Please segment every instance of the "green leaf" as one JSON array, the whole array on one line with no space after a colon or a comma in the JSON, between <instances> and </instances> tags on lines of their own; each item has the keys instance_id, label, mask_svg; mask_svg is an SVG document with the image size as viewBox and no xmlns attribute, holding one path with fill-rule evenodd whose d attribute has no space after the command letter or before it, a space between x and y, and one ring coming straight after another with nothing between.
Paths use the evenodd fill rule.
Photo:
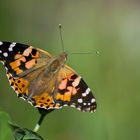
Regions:
<instances>
[{"instance_id":1,"label":"green leaf","mask_svg":"<svg viewBox=\"0 0 140 140\"><path fill-rule=\"evenodd\" d=\"M10 138L10 130L8 126L8 120L11 118L8 116L9 115L4 112L0 111L0 140L6 140Z\"/></svg>"},{"instance_id":2,"label":"green leaf","mask_svg":"<svg viewBox=\"0 0 140 140\"><path fill-rule=\"evenodd\" d=\"M13 135L15 139L16 140L43 140L43 138L36 133L31 130L24 128L22 128L14 124L10 123L9 124L9 125L13 133Z\"/></svg>"}]
</instances>

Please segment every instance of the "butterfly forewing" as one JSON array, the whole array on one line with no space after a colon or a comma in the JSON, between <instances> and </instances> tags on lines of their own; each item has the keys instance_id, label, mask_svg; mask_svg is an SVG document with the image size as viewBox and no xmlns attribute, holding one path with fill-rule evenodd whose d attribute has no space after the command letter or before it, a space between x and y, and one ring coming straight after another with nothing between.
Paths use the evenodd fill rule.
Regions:
<instances>
[{"instance_id":1,"label":"butterfly forewing","mask_svg":"<svg viewBox=\"0 0 140 140\"><path fill-rule=\"evenodd\" d=\"M46 64L50 57L49 52L48 54L40 52L40 50L28 45L12 42L0 42L0 59L4 64L4 65L7 69L8 73L9 73L14 77L21 77L25 75Z\"/></svg>"},{"instance_id":2,"label":"butterfly forewing","mask_svg":"<svg viewBox=\"0 0 140 140\"><path fill-rule=\"evenodd\" d=\"M95 99L93 95L90 90L90 89L84 81L79 75L75 73L75 71L66 65L60 70L60 74L61 79L59 83L58 89L56 94L55 95L55 100L60 103L64 106L70 106L78 109L79 110L83 111L92 112L96 110L96 104Z\"/></svg>"}]
</instances>

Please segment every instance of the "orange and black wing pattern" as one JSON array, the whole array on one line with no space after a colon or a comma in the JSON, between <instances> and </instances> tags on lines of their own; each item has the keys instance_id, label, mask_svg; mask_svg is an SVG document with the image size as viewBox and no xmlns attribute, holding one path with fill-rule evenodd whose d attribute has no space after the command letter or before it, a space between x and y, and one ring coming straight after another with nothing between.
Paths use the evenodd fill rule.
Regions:
<instances>
[{"instance_id":1,"label":"orange and black wing pattern","mask_svg":"<svg viewBox=\"0 0 140 140\"><path fill-rule=\"evenodd\" d=\"M39 93L39 96L33 94L32 96L31 93L33 89L36 89L40 87L36 87L36 83L34 83L35 80L40 74L44 69L47 64L48 63L49 63L51 56L48 52L38 49L35 48L31 46L23 44L12 42L0 42L0 59L4 66L5 66L8 79L10 83L10 85L14 90L17 93L18 97L22 98L25 100L26 100L36 107L45 108L45 109L50 108L56 107L57 109L59 106L59 105L54 103L52 96L48 93L46 92Z\"/></svg>"},{"instance_id":2,"label":"orange and black wing pattern","mask_svg":"<svg viewBox=\"0 0 140 140\"><path fill-rule=\"evenodd\" d=\"M90 112L95 112L96 110L97 105L96 104L95 98L92 93L90 89L83 79L72 69L66 65L65 66L65 67L61 69L60 73L60 77L63 77L58 87L57 93L55 94L55 98L56 102L60 103L63 106L70 106L76 108L81 111Z\"/></svg>"},{"instance_id":3,"label":"orange and black wing pattern","mask_svg":"<svg viewBox=\"0 0 140 140\"><path fill-rule=\"evenodd\" d=\"M43 54L40 50L33 47L32 46L19 43L11 42L0 42L0 60L4 65L7 70L7 72L13 76L14 77L22 77L27 74L36 69L42 65L45 65L49 59L51 57L50 54L44 51L44 53ZM44 62L45 60L46 62Z\"/></svg>"}]
</instances>

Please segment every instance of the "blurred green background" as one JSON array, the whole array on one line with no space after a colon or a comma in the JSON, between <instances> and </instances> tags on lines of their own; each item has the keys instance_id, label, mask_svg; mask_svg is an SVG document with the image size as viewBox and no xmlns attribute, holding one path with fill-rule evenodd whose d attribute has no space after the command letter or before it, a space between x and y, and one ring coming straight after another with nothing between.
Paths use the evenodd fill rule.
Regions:
<instances>
[{"instance_id":1,"label":"blurred green background","mask_svg":"<svg viewBox=\"0 0 140 140\"><path fill-rule=\"evenodd\" d=\"M46 50L55 55L59 54L62 50L60 40L58 25L61 22L65 48L69 53L76 52L93 52L93 54L70 54L68 57L67 63L79 73L88 84L94 93L97 100L98 107L96 113L83 113L72 108L66 107L60 110L57 110L47 116L42 125L38 133L46 140L96 140L140 140L140 113L139 109L140 105L140 90L139 86L140 80L140 1L136 0L105 0L56 0L51 1L47 0L37 1L39 0L27 0L29 1L14 0L10 1L6 0L0 0L0 40L20 42L27 44L31 44L36 47ZM0 111L6 112L10 117L11 119L22 127L33 129L39 116L38 111L24 101L17 98L15 93L10 87L5 74L5 70L1 63L0 68ZM0 140L11 140L11 134L7 127L4 123L7 115L4 113L0 113ZM98 56L95 51L101 51Z\"/></svg>"}]
</instances>

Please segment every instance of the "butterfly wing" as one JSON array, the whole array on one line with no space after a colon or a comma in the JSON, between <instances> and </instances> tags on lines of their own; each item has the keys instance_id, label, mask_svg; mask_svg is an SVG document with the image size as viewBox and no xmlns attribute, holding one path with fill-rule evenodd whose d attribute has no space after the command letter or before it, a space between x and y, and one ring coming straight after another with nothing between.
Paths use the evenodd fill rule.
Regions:
<instances>
[{"instance_id":1,"label":"butterfly wing","mask_svg":"<svg viewBox=\"0 0 140 140\"><path fill-rule=\"evenodd\" d=\"M90 89L82 78L72 69L66 65L60 70L58 79L61 79L59 84L58 89L55 95L55 100L56 104L57 102L61 104L63 106L69 106L77 108L78 110L90 112L94 112L96 109L96 103L95 98L92 93Z\"/></svg>"},{"instance_id":2,"label":"butterfly wing","mask_svg":"<svg viewBox=\"0 0 140 140\"><path fill-rule=\"evenodd\" d=\"M34 72L30 73L26 76L25 77L15 78L8 73L7 72L7 76L9 80L11 86L16 93L17 93L18 97L23 98L23 99L28 101L32 105L38 108L49 109L57 109L61 107L59 103L55 103L52 94L46 90L42 90L44 91L40 90L45 87L43 86L47 84L43 82L40 86L38 84L34 83L34 80L37 79L38 76L41 71L42 73L42 69L44 68L40 68ZM54 85L55 84L48 83L49 89L53 89ZM34 92L35 90L35 94L32 94L32 88ZM38 95L37 93L38 91Z\"/></svg>"},{"instance_id":3,"label":"butterfly wing","mask_svg":"<svg viewBox=\"0 0 140 140\"><path fill-rule=\"evenodd\" d=\"M26 100L36 107L45 108L45 109L50 107L51 108L56 106L57 109L58 104L55 104L54 106L54 102L52 96L46 92L45 92L39 96L34 95L31 95L31 91L40 87L38 82L38 86L34 81L42 72L46 66L49 62L52 57L49 53L40 49L35 48L31 46L23 44L11 42L0 42L0 59L1 61L4 65L7 71L7 76L11 86L14 90L17 93L18 97L22 98L25 100Z\"/></svg>"},{"instance_id":4,"label":"butterfly wing","mask_svg":"<svg viewBox=\"0 0 140 140\"><path fill-rule=\"evenodd\" d=\"M12 42L0 42L0 59L1 61L4 65L7 70L7 72L13 76L14 77L22 77L33 71L42 66L46 65L46 64L49 60L51 57L52 56L48 53L42 50L42 51L31 46L23 44Z\"/></svg>"}]
</instances>

